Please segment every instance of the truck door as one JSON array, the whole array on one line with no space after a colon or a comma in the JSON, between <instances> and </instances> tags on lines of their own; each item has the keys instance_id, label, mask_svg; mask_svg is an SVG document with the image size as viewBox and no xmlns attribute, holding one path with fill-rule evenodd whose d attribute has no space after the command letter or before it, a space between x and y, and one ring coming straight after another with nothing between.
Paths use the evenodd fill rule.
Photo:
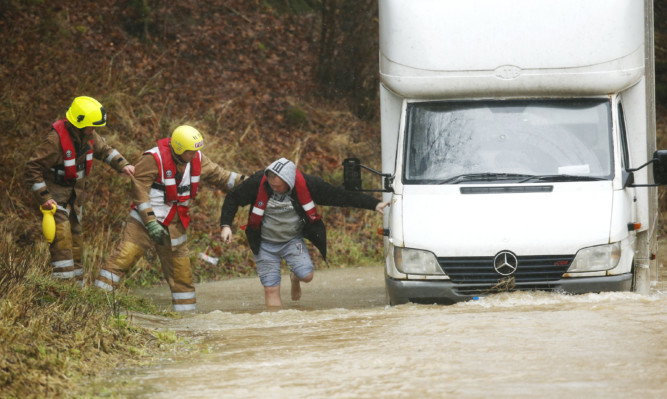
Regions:
<instances>
[{"instance_id":1,"label":"truck door","mask_svg":"<svg viewBox=\"0 0 667 399\"><path fill-rule=\"evenodd\" d=\"M621 170L624 171L631 167L630 151L629 150L627 129L622 102L619 97L617 105L617 113L618 129L619 135L618 139L620 154ZM637 202L635 188L631 187L624 187L625 204L631 204L630 209L631 220L627 222L631 223L638 221L637 208L636 206ZM635 235L632 231L630 234Z\"/></svg>"}]
</instances>

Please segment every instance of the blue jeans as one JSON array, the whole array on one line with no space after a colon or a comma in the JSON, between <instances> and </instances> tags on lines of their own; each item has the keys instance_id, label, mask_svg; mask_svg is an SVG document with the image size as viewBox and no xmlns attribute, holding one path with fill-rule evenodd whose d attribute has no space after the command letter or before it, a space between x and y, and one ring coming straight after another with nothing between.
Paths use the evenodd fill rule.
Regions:
<instances>
[{"instance_id":1,"label":"blue jeans","mask_svg":"<svg viewBox=\"0 0 667 399\"><path fill-rule=\"evenodd\" d=\"M259 253L254 256L258 275L263 286L267 287L271 287L280 285L281 279L281 265L283 258L293 273L300 278L304 278L310 274L314 269L308 250L302 236L300 236L284 243L273 243L265 241L261 241Z\"/></svg>"}]
</instances>

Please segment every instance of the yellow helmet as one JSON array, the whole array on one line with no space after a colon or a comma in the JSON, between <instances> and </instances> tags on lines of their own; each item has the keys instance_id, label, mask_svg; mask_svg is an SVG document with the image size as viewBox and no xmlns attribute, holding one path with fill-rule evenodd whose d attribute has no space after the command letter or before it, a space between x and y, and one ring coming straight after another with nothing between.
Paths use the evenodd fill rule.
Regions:
<instances>
[{"instance_id":1,"label":"yellow helmet","mask_svg":"<svg viewBox=\"0 0 667 399\"><path fill-rule=\"evenodd\" d=\"M193 127L188 125L181 125L174 130L171 136L171 146L175 154L180 155L189 150L192 151L196 151L201 150L204 146L203 138L199 131Z\"/></svg>"},{"instance_id":2,"label":"yellow helmet","mask_svg":"<svg viewBox=\"0 0 667 399\"><path fill-rule=\"evenodd\" d=\"M85 96L81 96L75 98L66 115L67 120L75 126L80 129L91 126L100 127L106 125L106 113L104 108L98 101L93 98Z\"/></svg>"}]
</instances>

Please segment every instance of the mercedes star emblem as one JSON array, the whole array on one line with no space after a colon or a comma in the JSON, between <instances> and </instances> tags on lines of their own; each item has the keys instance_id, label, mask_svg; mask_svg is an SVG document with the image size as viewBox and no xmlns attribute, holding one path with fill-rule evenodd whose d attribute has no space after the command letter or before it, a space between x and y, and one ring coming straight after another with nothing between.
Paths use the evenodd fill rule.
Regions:
<instances>
[{"instance_id":1,"label":"mercedes star emblem","mask_svg":"<svg viewBox=\"0 0 667 399\"><path fill-rule=\"evenodd\" d=\"M494 268L497 273L504 276L509 276L516 272L518 265L518 261L516 256L512 253L508 251L501 251L495 256L494 261Z\"/></svg>"}]
</instances>

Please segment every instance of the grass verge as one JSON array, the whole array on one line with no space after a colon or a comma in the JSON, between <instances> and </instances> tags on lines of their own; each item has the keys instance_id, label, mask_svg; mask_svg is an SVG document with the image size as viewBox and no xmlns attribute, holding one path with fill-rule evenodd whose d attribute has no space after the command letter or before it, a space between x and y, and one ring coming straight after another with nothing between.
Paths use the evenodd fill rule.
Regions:
<instances>
[{"instance_id":1,"label":"grass verge","mask_svg":"<svg viewBox=\"0 0 667 399\"><path fill-rule=\"evenodd\" d=\"M132 326L128 321L128 312L160 313L151 302L119 292L110 295L93 288L83 288L73 283L55 280L50 277L51 270L47 263L46 245L39 245L35 248L26 248L12 244L12 234L0 226L0 233L4 239L0 242L0 252L5 254L0 261L0 365L0 396L10 398L64 397L75 388L76 381L117 365L140 362L148 359L165 345L175 345L164 334Z\"/></svg>"}]
</instances>

